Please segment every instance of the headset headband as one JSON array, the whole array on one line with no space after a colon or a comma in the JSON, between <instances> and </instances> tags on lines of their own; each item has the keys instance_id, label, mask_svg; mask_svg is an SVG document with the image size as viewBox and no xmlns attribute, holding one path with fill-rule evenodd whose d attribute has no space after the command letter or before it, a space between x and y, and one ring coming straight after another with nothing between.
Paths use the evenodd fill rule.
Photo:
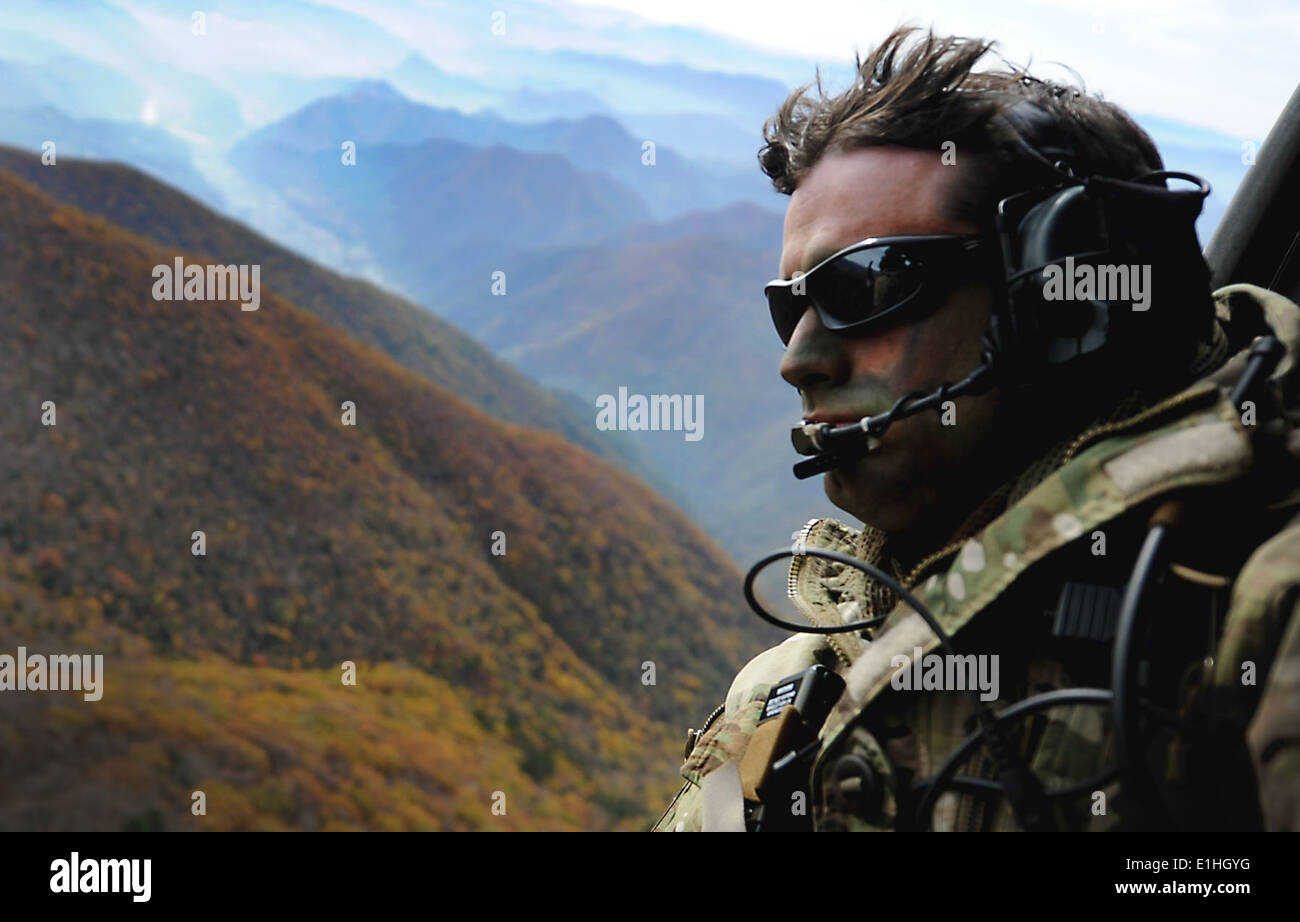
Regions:
<instances>
[{"instance_id":1,"label":"headset headband","mask_svg":"<svg viewBox=\"0 0 1300 922\"><path fill-rule=\"evenodd\" d=\"M1013 144L1029 157L1039 162L1063 179L1073 178L1083 159L1073 140L1061 127L1049 112L1029 99L1021 99L1012 105L996 113L990 121L1003 127Z\"/></svg>"}]
</instances>

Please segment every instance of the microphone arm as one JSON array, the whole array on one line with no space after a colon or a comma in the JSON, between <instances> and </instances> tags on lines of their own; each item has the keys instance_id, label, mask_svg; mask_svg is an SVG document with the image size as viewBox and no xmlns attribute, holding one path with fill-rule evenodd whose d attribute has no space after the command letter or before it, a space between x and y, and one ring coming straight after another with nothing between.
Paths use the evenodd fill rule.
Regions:
<instances>
[{"instance_id":1,"label":"microphone arm","mask_svg":"<svg viewBox=\"0 0 1300 922\"><path fill-rule=\"evenodd\" d=\"M940 410L945 400L962 395L984 393L993 385L994 363L991 351L986 351L981 365L960 381L945 383L927 395L924 391L915 391L898 399L890 410L875 416L865 417L856 423L837 426L827 423L807 423L791 428L792 445L798 453L810 457L793 465L795 478L804 479L854 463L878 446L882 437L893 422L931 409Z\"/></svg>"}]
</instances>

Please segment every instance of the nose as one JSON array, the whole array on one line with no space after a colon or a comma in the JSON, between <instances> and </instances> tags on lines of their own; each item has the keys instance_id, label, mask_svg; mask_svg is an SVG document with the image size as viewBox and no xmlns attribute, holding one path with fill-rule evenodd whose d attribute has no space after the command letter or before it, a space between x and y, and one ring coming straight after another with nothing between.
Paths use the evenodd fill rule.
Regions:
<instances>
[{"instance_id":1,"label":"nose","mask_svg":"<svg viewBox=\"0 0 1300 922\"><path fill-rule=\"evenodd\" d=\"M815 309L809 306L797 325L788 343L780 365L779 371L783 379L800 391L825 383L837 383L847 379L850 369L850 361L843 337L827 330L820 320Z\"/></svg>"}]
</instances>

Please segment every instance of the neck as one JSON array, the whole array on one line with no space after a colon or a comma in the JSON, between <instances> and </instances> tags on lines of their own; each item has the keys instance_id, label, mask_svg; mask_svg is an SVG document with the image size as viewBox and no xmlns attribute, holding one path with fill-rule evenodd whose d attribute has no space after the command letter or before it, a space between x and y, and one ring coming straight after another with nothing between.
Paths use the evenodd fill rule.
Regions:
<instances>
[{"instance_id":1,"label":"neck","mask_svg":"<svg viewBox=\"0 0 1300 922\"><path fill-rule=\"evenodd\" d=\"M1056 413L1056 426L1020 426L1007 430L994 441L996 456L973 461L960 477L953 477L953 483L961 492L945 496L931 514L907 529L889 534L887 552L898 564L902 573L907 574L928 556L954 543L972 537L1003 512L1014 485L1033 463L1046 455L1063 439L1077 430L1079 425L1061 424L1061 414ZM1042 413L1023 418L1053 419L1052 414Z\"/></svg>"},{"instance_id":2,"label":"neck","mask_svg":"<svg viewBox=\"0 0 1300 922\"><path fill-rule=\"evenodd\" d=\"M921 526L889 535L886 551L897 563L900 573L906 576L928 556L955 542L964 540L976 534L1003 511L1011 483L1007 481L1001 485L989 484L977 496L969 497L965 502L945 504L954 513L933 519Z\"/></svg>"}]
</instances>

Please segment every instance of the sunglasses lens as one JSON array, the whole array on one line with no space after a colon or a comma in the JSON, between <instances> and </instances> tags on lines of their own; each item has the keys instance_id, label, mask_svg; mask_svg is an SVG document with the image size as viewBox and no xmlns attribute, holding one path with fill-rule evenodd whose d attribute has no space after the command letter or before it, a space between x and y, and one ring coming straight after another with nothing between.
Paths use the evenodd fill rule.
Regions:
<instances>
[{"instance_id":1,"label":"sunglasses lens","mask_svg":"<svg viewBox=\"0 0 1300 922\"><path fill-rule=\"evenodd\" d=\"M783 344L788 344L798 323L809 304L806 298L793 296L787 288L774 287L768 290L769 308L774 325Z\"/></svg>"},{"instance_id":2,"label":"sunglasses lens","mask_svg":"<svg viewBox=\"0 0 1300 922\"><path fill-rule=\"evenodd\" d=\"M894 315L885 323L901 318L905 304L908 315L934 306L942 295L944 284L963 277L980 240L966 236L901 236L890 241L884 239L849 252L819 266L797 281L801 284L774 283L766 289L771 315L783 343L788 344L809 304L814 306L824 327L836 331L877 326L870 322L887 314Z\"/></svg>"},{"instance_id":3,"label":"sunglasses lens","mask_svg":"<svg viewBox=\"0 0 1300 922\"><path fill-rule=\"evenodd\" d=\"M883 245L850 253L823 267L809 278L808 291L828 328L840 329L861 323L911 299L921 289L923 273L921 263L901 245Z\"/></svg>"}]
</instances>

